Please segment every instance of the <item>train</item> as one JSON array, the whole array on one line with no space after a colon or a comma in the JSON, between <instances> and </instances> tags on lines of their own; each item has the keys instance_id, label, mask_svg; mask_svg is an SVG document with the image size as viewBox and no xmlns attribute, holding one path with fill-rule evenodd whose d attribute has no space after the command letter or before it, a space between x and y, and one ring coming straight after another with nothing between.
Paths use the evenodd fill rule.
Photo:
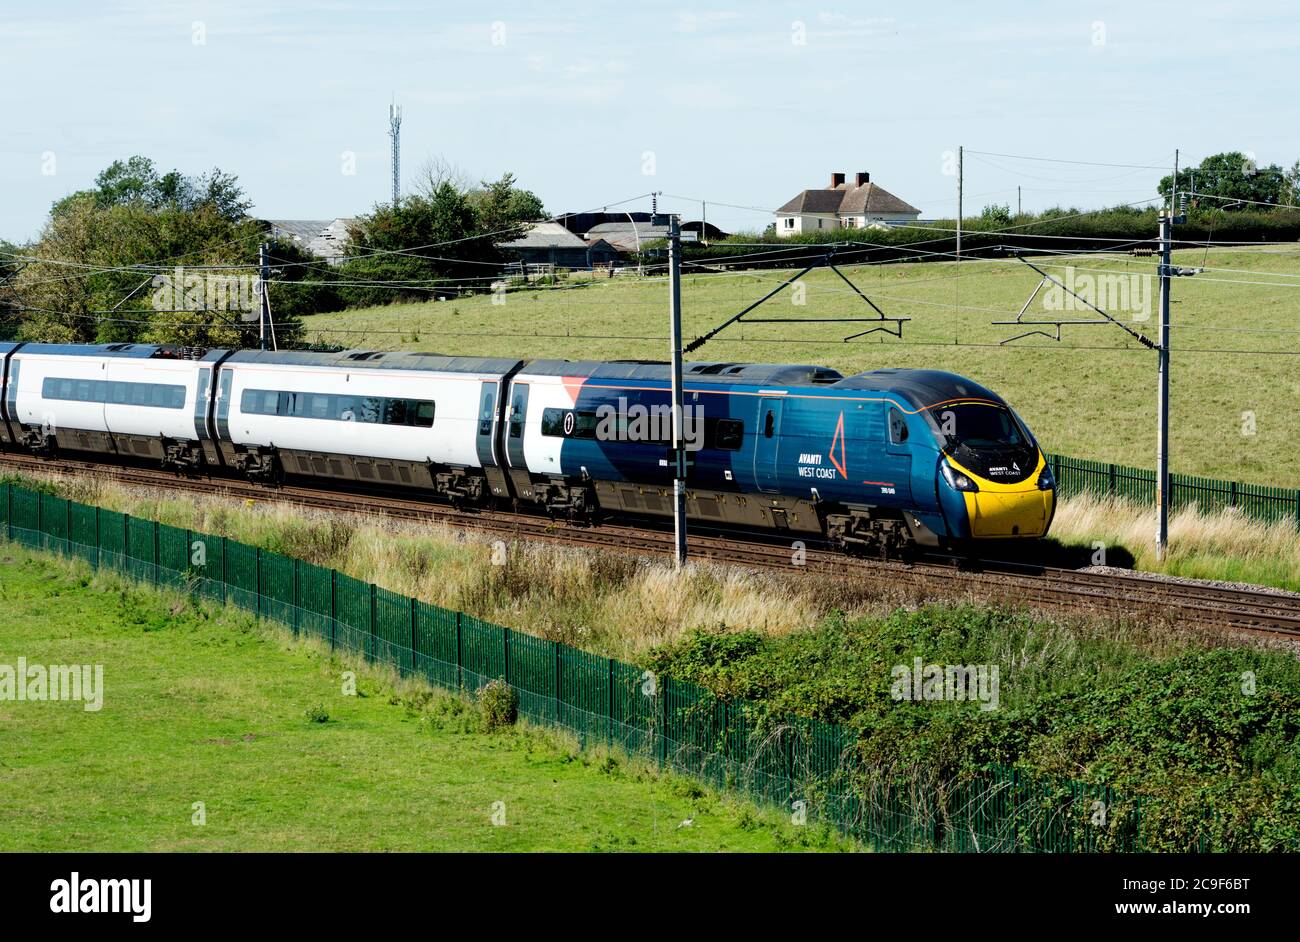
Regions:
<instances>
[{"instance_id":1,"label":"train","mask_svg":"<svg viewBox=\"0 0 1300 942\"><path fill-rule=\"evenodd\" d=\"M190 475L235 475L274 485L291 477L423 496L467 508L506 507L591 523L609 519L648 520L673 514L677 454L673 449L670 365L660 362L491 358L373 350L326 352L211 349L128 343L97 345L0 342L0 449L146 463ZM928 369L879 369L848 375L817 365L691 362L684 365L682 429L688 519L712 526L822 539L847 551L902 555L921 547L951 549L1045 537L1055 512L1055 483L1043 452L1025 422L998 394L963 375Z\"/></svg>"}]
</instances>

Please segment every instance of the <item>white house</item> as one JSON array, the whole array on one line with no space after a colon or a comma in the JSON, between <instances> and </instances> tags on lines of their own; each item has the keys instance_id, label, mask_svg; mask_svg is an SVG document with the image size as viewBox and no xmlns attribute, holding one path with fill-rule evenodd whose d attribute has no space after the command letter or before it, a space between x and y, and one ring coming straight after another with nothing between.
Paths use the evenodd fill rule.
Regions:
<instances>
[{"instance_id":1,"label":"white house","mask_svg":"<svg viewBox=\"0 0 1300 942\"><path fill-rule=\"evenodd\" d=\"M847 183L845 172L834 172L829 187L803 191L775 211L777 235L784 236L843 228L862 228L914 223L920 217L920 210L871 182L868 172L858 172L852 184Z\"/></svg>"}]
</instances>

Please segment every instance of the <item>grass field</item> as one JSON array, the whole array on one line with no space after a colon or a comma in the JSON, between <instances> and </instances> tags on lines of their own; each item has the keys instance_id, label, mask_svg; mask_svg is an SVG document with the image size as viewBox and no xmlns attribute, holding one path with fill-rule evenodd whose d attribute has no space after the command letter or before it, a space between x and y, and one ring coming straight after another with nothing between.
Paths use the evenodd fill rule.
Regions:
<instances>
[{"instance_id":1,"label":"grass field","mask_svg":"<svg viewBox=\"0 0 1300 942\"><path fill-rule=\"evenodd\" d=\"M1041 279L1019 260L975 261L961 264L896 264L846 269L851 278L890 316L909 317L901 340L878 333L845 344L844 338L870 324L736 324L691 357L697 360L823 363L847 373L882 367L927 367L965 373L1003 394L1027 420L1047 451L1149 468L1155 463L1156 355L1111 324L1065 327L1060 344L1038 335L1003 346L999 342L1030 329L990 323L1014 318ZM1176 253L1176 264L1214 269L1173 283L1171 392L1172 468L1177 472L1300 487L1300 464L1289 459L1297 423L1293 404L1300 395L1300 290L1300 247L1261 246L1244 249L1189 250ZM493 304L490 296L356 310L305 318L310 338L355 347L422 350L453 354L606 359L666 357L667 291L663 279L617 279L505 294L505 304ZM689 341L776 287L789 271L685 276L683 283L683 331ZM876 316L833 272L807 275L802 305L789 288L751 316L776 317ZM1035 259L1050 274L1065 278L1065 265L1075 265L1075 280L1113 272L1142 276L1154 273L1154 259L1118 256ZM1155 339L1159 309L1152 278L1140 288L1151 315L1133 309L1119 315L1130 326ZM1040 293L1026 317L1096 318L1089 310L1049 312Z\"/></svg>"},{"instance_id":2,"label":"grass field","mask_svg":"<svg viewBox=\"0 0 1300 942\"><path fill-rule=\"evenodd\" d=\"M0 700L0 851L284 851L587 851L748 851L849 848L818 826L795 826L785 817L615 757L582 752L558 734L525 729L485 734L472 704L358 669L358 696L342 695L342 665L239 612L198 606L186 597L131 586L112 575L94 575L85 567L0 543L0 664L103 664L103 709L88 713L80 703ZM491 822L496 802L503 802L504 826ZM306 716L318 704L329 716L323 723ZM204 823L195 823L196 802L203 802Z\"/></svg>"}]
</instances>

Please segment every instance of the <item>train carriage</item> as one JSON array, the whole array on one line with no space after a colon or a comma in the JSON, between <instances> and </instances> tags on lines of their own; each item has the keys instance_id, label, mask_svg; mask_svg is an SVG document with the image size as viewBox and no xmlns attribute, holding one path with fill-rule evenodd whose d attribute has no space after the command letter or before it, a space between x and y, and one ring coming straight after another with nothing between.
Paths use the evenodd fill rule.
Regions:
<instances>
[{"instance_id":1,"label":"train carriage","mask_svg":"<svg viewBox=\"0 0 1300 942\"><path fill-rule=\"evenodd\" d=\"M172 465L192 454L198 436L194 413L203 411L198 386L199 367L193 355L183 349L124 343L104 345L47 344L16 344L5 355L5 421L10 439L40 452L56 448L102 454L142 456Z\"/></svg>"},{"instance_id":2,"label":"train carriage","mask_svg":"<svg viewBox=\"0 0 1300 942\"><path fill-rule=\"evenodd\" d=\"M413 353L358 351L327 353L240 351L220 360L214 406L216 435L223 461L252 476L274 478L285 473L434 489L457 500L476 501L507 494L496 447L500 395L505 376L519 366L519 361Z\"/></svg>"},{"instance_id":3,"label":"train carriage","mask_svg":"<svg viewBox=\"0 0 1300 942\"><path fill-rule=\"evenodd\" d=\"M940 546L974 538L1042 536L1055 509L1052 483L1037 445L1013 411L994 393L966 378L938 371L878 370L849 377L819 366L694 363L683 367L684 434L688 447L687 513L700 520L799 533L824 533L837 543L897 550L908 544ZM666 363L531 362L512 379L510 467L519 495L554 512L672 513L670 377Z\"/></svg>"}]
</instances>

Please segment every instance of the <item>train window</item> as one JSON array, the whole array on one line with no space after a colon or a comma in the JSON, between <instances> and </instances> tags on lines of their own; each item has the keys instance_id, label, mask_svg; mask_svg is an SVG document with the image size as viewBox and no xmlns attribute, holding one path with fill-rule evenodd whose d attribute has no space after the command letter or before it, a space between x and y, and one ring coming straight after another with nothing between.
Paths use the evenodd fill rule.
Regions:
<instances>
[{"instance_id":1,"label":"train window","mask_svg":"<svg viewBox=\"0 0 1300 942\"><path fill-rule=\"evenodd\" d=\"M899 409L892 407L889 410L889 423L890 441L895 444L900 444L907 441L908 435L908 430L905 418Z\"/></svg>"},{"instance_id":2,"label":"train window","mask_svg":"<svg viewBox=\"0 0 1300 942\"><path fill-rule=\"evenodd\" d=\"M251 414L358 422L372 424L402 425L427 428L432 426L435 408L434 401L381 397L363 397L333 394L260 390L244 390L241 400L241 411ZM180 401L183 405L184 389L178 387Z\"/></svg>"},{"instance_id":3,"label":"train window","mask_svg":"<svg viewBox=\"0 0 1300 942\"><path fill-rule=\"evenodd\" d=\"M384 402L383 420L384 424L410 424L408 420L408 401L403 399L389 399Z\"/></svg>"},{"instance_id":4,"label":"train window","mask_svg":"<svg viewBox=\"0 0 1300 942\"><path fill-rule=\"evenodd\" d=\"M133 404L147 407L175 409L183 408L185 399L185 387L167 384L116 382L100 380L80 380L68 378L50 377L42 382L42 397L47 399L114 404Z\"/></svg>"},{"instance_id":5,"label":"train window","mask_svg":"<svg viewBox=\"0 0 1300 942\"><path fill-rule=\"evenodd\" d=\"M725 450L737 450L741 447L743 440L743 421L731 419L718 419L714 424L713 447Z\"/></svg>"},{"instance_id":6,"label":"train window","mask_svg":"<svg viewBox=\"0 0 1300 942\"><path fill-rule=\"evenodd\" d=\"M556 408L543 409L541 431L544 436L586 439L595 439L598 422L594 411L581 411Z\"/></svg>"},{"instance_id":7,"label":"train window","mask_svg":"<svg viewBox=\"0 0 1300 942\"><path fill-rule=\"evenodd\" d=\"M769 439L773 437L775 430L775 415L773 410L769 409L765 414L764 423L764 437Z\"/></svg>"},{"instance_id":8,"label":"train window","mask_svg":"<svg viewBox=\"0 0 1300 942\"><path fill-rule=\"evenodd\" d=\"M517 389L514 394L512 400L510 419L510 438L521 438L525 416L526 390L522 389Z\"/></svg>"}]
</instances>

